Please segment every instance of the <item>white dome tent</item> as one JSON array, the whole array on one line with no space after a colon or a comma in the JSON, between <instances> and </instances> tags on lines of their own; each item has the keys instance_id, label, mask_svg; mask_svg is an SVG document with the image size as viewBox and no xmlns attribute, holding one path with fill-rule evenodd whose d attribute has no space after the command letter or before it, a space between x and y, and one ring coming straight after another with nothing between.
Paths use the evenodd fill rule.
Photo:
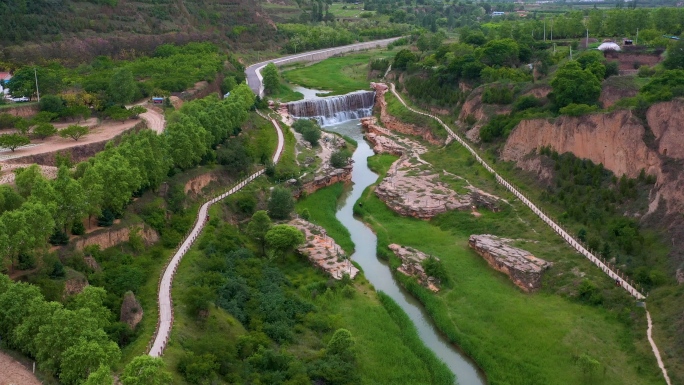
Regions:
<instances>
[{"instance_id":1,"label":"white dome tent","mask_svg":"<svg viewBox=\"0 0 684 385\"><path fill-rule=\"evenodd\" d=\"M616 43L612 42L605 42L598 46L600 47L596 48L601 51L605 51L610 50L615 51L619 51L621 50L620 46Z\"/></svg>"}]
</instances>

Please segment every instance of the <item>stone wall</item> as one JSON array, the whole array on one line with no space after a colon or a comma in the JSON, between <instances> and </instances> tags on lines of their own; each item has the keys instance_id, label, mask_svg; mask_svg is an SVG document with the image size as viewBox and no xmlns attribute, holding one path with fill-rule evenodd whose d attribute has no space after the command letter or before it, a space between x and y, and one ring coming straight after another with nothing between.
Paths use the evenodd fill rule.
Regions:
<instances>
[{"instance_id":1,"label":"stone wall","mask_svg":"<svg viewBox=\"0 0 684 385\"><path fill-rule=\"evenodd\" d=\"M472 248L486 260L491 267L505 274L519 287L526 292L532 292L537 290L541 287L542 275L545 270L552 266L552 263L533 256L532 254L525 250L510 246L509 243L513 240L498 237L493 235L485 234L483 235L471 235L469 241L469 246Z\"/></svg>"}]
</instances>

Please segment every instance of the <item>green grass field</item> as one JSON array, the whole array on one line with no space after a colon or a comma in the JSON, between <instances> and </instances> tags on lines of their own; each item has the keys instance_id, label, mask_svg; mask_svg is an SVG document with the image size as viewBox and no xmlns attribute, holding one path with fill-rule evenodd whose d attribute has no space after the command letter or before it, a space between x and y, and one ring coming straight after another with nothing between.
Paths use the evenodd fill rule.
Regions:
<instances>
[{"instance_id":1,"label":"green grass field","mask_svg":"<svg viewBox=\"0 0 684 385\"><path fill-rule=\"evenodd\" d=\"M362 198L363 206L355 208L378 234L380 252L390 243L407 245L441 258L451 280L451 285L435 295L415 284L413 280L400 277L411 291L420 298L440 329L453 341L463 348L484 370L492 384L661 384L659 372L654 360L632 334L632 329L613 315L600 308L581 304L545 291L534 294L524 294L503 275L491 269L486 262L467 247L468 229L443 229L429 222L399 216L389 210L369 189ZM591 375L585 374L575 362L581 354L588 354L600 363L600 369ZM640 312L636 307L632 307L631 312Z\"/></svg>"},{"instance_id":2,"label":"green grass field","mask_svg":"<svg viewBox=\"0 0 684 385\"><path fill-rule=\"evenodd\" d=\"M343 3L334 3L330 5L329 10L335 17L342 17L346 18L359 17L363 13L369 13L374 15L376 11L363 11L363 4Z\"/></svg>"},{"instance_id":3,"label":"green grass field","mask_svg":"<svg viewBox=\"0 0 684 385\"><path fill-rule=\"evenodd\" d=\"M329 95L339 95L358 90L364 90L369 89L369 81L367 78L368 66L370 59L383 58L388 58L393 56L389 51L374 50L358 54L351 55L332 58L309 66L284 71L283 76L288 82L310 88L328 90L334 91Z\"/></svg>"}]
</instances>

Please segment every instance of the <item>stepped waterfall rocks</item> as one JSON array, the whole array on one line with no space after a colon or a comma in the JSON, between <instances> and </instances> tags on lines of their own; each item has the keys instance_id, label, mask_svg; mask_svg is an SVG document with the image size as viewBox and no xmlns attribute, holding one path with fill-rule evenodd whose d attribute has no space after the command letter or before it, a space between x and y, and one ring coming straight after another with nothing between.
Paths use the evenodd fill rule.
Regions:
<instances>
[{"instance_id":1,"label":"stepped waterfall rocks","mask_svg":"<svg viewBox=\"0 0 684 385\"><path fill-rule=\"evenodd\" d=\"M305 100L295 102L291 102L287 104L288 113L295 119L306 118L311 118L316 119L321 126L328 126L363 117L371 116L374 105L375 97L375 91L356 91L344 95Z\"/></svg>"}]
</instances>

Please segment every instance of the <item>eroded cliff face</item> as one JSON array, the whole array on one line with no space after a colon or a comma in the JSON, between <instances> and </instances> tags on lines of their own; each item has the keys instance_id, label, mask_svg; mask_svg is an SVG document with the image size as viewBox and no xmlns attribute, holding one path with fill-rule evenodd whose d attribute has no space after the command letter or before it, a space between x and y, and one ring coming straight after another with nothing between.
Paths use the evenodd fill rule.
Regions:
<instances>
[{"instance_id":1,"label":"eroded cliff face","mask_svg":"<svg viewBox=\"0 0 684 385\"><path fill-rule=\"evenodd\" d=\"M390 130L405 134L419 136L425 140L432 144L439 145L443 144L443 140L434 134L429 127L422 127L412 124L405 123L391 115L387 111L387 104L384 95L388 90L387 86L383 83L371 83L371 87L376 90L375 108L379 109L380 113L380 120L385 127Z\"/></svg>"},{"instance_id":2,"label":"eroded cliff face","mask_svg":"<svg viewBox=\"0 0 684 385\"><path fill-rule=\"evenodd\" d=\"M501 159L515 162L521 168L539 173L538 178L543 179L546 171L537 157L529 155L542 146L549 146L559 153L572 152L575 156L600 163L618 176L625 175L631 178L637 177L642 169L658 178L650 196L648 212L638 214L643 222L655 228L667 229L672 242L673 268L684 268L684 181L684 169L681 164L684 159L684 99L654 104L647 112L646 118L650 131L631 111L621 110L606 114L595 114L578 117L561 117L554 120L540 119L521 121L511 134L501 152Z\"/></svg>"},{"instance_id":3,"label":"eroded cliff face","mask_svg":"<svg viewBox=\"0 0 684 385\"><path fill-rule=\"evenodd\" d=\"M510 105L495 105L483 103L482 98L483 87L480 87L472 91L472 92L462 106L459 116L459 121L465 123L469 120L475 121L472 127L467 131L466 135L468 139L474 142L480 142L479 133L480 129L488 122L491 117L497 115L510 113L512 109Z\"/></svg>"},{"instance_id":4,"label":"eroded cliff face","mask_svg":"<svg viewBox=\"0 0 684 385\"><path fill-rule=\"evenodd\" d=\"M105 229L85 236L74 243L77 250L81 250L90 245L99 245L101 249L105 249L127 241L129 241L131 228L120 228L118 229ZM150 227L143 225L140 234L143 239L148 246L155 243L159 240L159 235Z\"/></svg>"},{"instance_id":5,"label":"eroded cliff face","mask_svg":"<svg viewBox=\"0 0 684 385\"><path fill-rule=\"evenodd\" d=\"M637 177L643 168L648 174L660 175L661 161L657 153L648 147L643 140L646 129L630 111L621 110L606 114L595 114L577 117L562 116L554 120L540 119L524 120L515 128L509 137L501 154L502 159L508 161L519 161L532 152L543 146L550 146L560 153L571 152L578 157L589 159L596 163L600 163L619 176L624 174L632 178Z\"/></svg>"}]
</instances>

